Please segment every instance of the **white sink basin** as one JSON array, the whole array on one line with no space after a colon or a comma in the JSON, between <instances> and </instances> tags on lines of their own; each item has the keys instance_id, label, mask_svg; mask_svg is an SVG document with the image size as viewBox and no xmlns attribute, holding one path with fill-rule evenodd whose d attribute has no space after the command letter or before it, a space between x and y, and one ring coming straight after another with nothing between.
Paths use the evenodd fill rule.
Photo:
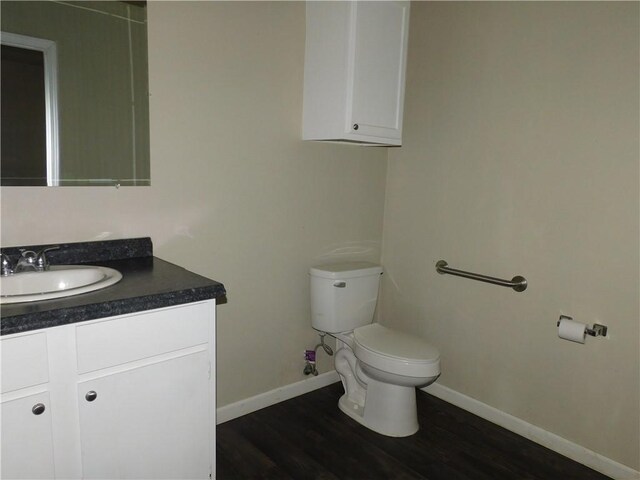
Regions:
<instances>
[{"instance_id":1,"label":"white sink basin","mask_svg":"<svg viewBox=\"0 0 640 480\"><path fill-rule=\"evenodd\" d=\"M23 272L6 276L0 278L0 304L21 303L60 298L85 293L108 287L118 282L122 277L121 273L113 269L98 266L68 265L50 266L50 270L42 272Z\"/></svg>"}]
</instances>

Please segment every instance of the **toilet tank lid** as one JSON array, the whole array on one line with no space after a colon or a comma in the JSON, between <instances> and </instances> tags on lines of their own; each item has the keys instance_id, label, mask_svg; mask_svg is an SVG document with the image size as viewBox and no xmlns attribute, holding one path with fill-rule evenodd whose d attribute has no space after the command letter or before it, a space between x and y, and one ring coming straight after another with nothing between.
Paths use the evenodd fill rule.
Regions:
<instances>
[{"instance_id":1,"label":"toilet tank lid","mask_svg":"<svg viewBox=\"0 0 640 480\"><path fill-rule=\"evenodd\" d=\"M381 274L383 270L382 266L368 262L349 262L347 263L340 263L311 267L309 271L311 276L333 279L338 279L353 278L377 274Z\"/></svg>"}]
</instances>

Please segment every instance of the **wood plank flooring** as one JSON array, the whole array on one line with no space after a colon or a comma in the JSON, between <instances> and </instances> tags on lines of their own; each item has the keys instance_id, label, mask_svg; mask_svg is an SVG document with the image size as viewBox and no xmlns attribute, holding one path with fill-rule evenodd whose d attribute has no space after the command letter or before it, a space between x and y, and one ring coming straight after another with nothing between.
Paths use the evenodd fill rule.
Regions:
<instances>
[{"instance_id":1,"label":"wood plank flooring","mask_svg":"<svg viewBox=\"0 0 640 480\"><path fill-rule=\"evenodd\" d=\"M603 480L608 478L586 467L480 418L418 390L418 412L421 429L417 434L404 438L390 438L375 433L363 427L338 410L337 402L343 391L340 382L332 385L219 425L217 431L217 479L223 480L266 479L327 479L386 480L390 479L471 480Z\"/></svg>"}]
</instances>

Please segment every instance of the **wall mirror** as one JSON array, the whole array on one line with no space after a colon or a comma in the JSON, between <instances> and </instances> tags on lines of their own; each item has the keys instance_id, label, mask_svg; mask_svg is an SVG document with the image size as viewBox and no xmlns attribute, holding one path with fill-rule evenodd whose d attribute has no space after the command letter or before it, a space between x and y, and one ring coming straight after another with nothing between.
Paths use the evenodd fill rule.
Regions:
<instances>
[{"instance_id":1,"label":"wall mirror","mask_svg":"<svg viewBox=\"0 0 640 480\"><path fill-rule=\"evenodd\" d=\"M3 0L1 6L2 79L1 158L1 186L114 186L150 186L146 1L13 1Z\"/></svg>"}]
</instances>

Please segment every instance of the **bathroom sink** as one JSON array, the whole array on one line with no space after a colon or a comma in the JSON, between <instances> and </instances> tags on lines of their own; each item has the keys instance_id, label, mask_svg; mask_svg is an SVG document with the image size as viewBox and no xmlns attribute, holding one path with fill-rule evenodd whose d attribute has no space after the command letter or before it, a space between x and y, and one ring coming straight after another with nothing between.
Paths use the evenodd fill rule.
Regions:
<instances>
[{"instance_id":1,"label":"bathroom sink","mask_svg":"<svg viewBox=\"0 0 640 480\"><path fill-rule=\"evenodd\" d=\"M108 287L120 281L122 277L121 273L111 268L96 266L72 265L51 266L49 270L41 272L23 272L0 277L0 304L5 304L38 301L59 298L86 293Z\"/></svg>"}]
</instances>

